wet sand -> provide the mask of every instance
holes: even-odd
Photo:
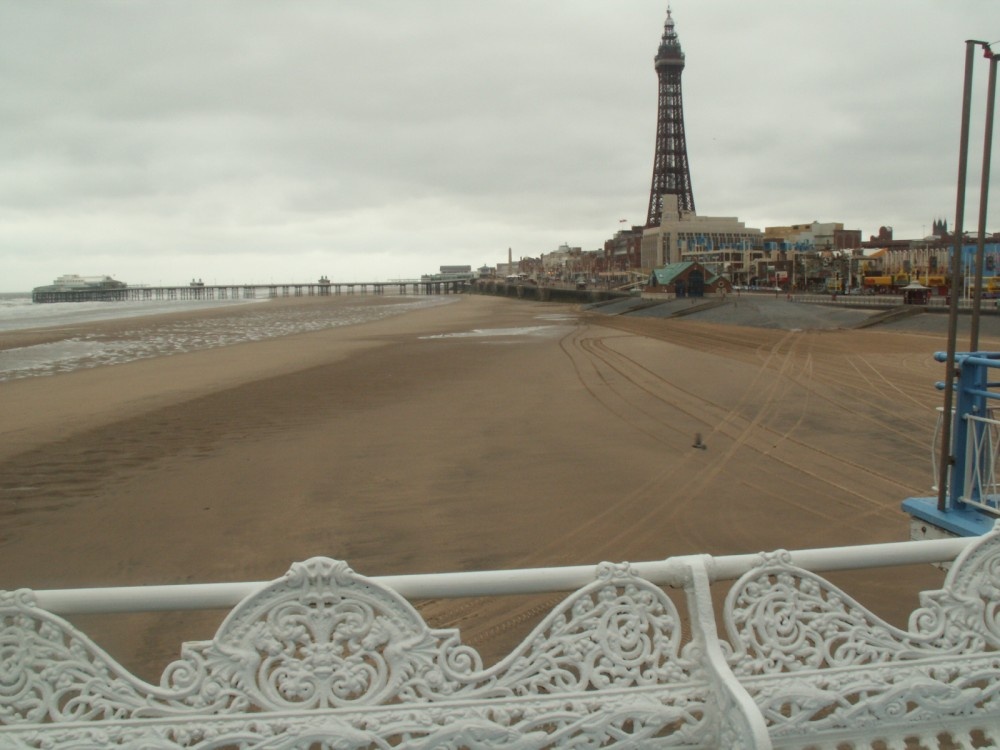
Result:
[[[450,304],[376,322],[0,385],[0,588],[43,588],[272,579],[294,562],[319,554],[344,559],[358,572],[371,575],[646,560],[697,552],[720,554],[905,540],[909,522],[898,506],[904,497],[931,494],[930,446],[943,368],[930,357],[946,343],[938,321],[922,329],[796,330],[587,314],[569,306],[469,295]],[[180,641],[210,638],[224,612],[82,616],[73,620],[131,669],[150,679],[179,654]],[[491,661],[506,653],[561,595],[418,603],[433,626],[456,628]],[[941,574],[929,566],[831,576],[864,604],[904,627],[921,589],[940,586]],[[691,447],[698,432],[708,449]]]

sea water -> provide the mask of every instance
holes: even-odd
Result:
[[[202,300],[58,303],[33,304],[29,294],[0,294],[0,344],[6,332],[43,328],[57,336],[53,342],[0,350],[0,382],[22,378],[49,375],[149,358],[176,354],[373,321],[452,301],[452,297],[402,297],[400,301],[385,305],[354,304],[286,306],[265,304],[269,300]],[[236,306],[250,306],[242,314],[234,316],[187,316],[182,319],[165,318],[159,321],[138,321],[131,329],[125,319],[202,309],[232,308]],[[120,319],[125,323],[114,333],[80,330],[78,324]],[[59,337],[60,329],[67,329],[65,338]]]
[[[82,323],[163,314],[203,308],[229,306],[267,300],[234,300],[230,301],[208,300],[81,302],[49,303],[41,304],[32,303],[31,295],[26,293],[0,293],[0,332],[59,326],[69,326]]]

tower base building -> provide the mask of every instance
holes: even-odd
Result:
[[[664,195],[663,209],[659,225],[643,230],[641,254],[643,268],[653,269],[688,260],[697,261],[714,273],[733,279],[746,269],[754,259],[754,254],[761,255],[762,230],[748,227],[735,217],[717,217],[699,216],[692,211],[679,210],[677,196]]]

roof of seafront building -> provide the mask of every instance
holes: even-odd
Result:
[[[657,285],[668,285],[673,284],[676,280],[694,267],[701,269],[705,274],[705,282],[711,284],[720,278],[718,275],[713,273],[696,261],[683,261],[680,262],[668,264],[660,268],[654,268],[651,275]]]

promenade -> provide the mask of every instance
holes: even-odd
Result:
[[[679,314],[692,322],[788,330],[812,331],[861,328],[875,321],[877,330],[919,333],[942,337],[941,348],[945,347],[948,322],[947,308],[942,304],[922,308],[902,305],[900,300],[866,296],[838,296],[835,302],[827,295],[793,295],[745,292],[740,294],[730,294],[724,300],[716,298],[684,298],[658,303],[633,297],[583,306],[585,311],[599,316],[665,320]],[[1000,336],[1000,316],[991,301],[986,300],[981,308],[980,331],[993,336]],[[968,304],[959,307],[958,328],[960,336],[967,335],[971,318]],[[884,316],[889,310],[904,313],[898,317]]]

